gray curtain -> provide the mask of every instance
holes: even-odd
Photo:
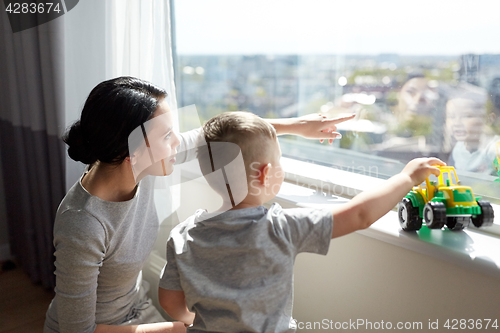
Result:
[[[13,34],[4,11],[0,17],[0,149],[6,202],[7,215],[11,253],[19,264],[27,271],[33,282],[40,283],[47,288],[51,288],[55,285],[53,258],[52,232],[55,213],[59,203],[64,195],[64,146],[59,137],[64,127],[64,107],[63,17],[37,27]]]

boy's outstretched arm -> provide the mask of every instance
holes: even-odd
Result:
[[[160,287],[159,290],[159,302],[162,307],[171,318],[182,322],[190,326],[193,322],[196,315],[187,309],[186,303],[185,296],[183,291],[172,290],[164,289]]]
[[[332,238],[338,237],[358,230],[367,228],[390,210],[410,191],[412,187],[421,183],[431,174],[439,175],[439,169],[431,165],[445,165],[445,163],[436,158],[419,158],[411,161],[406,165],[402,172],[392,177],[386,181],[379,187],[363,192],[354,197],[350,202],[333,210],[333,227]]]

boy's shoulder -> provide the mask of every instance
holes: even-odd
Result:
[[[279,203],[273,203],[268,209],[263,206],[218,212],[208,213],[206,210],[200,209],[173,228],[171,233],[184,234],[194,228],[204,226],[226,224],[239,224],[265,220],[273,224],[281,224],[293,221],[298,221],[322,218],[326,214],[331,215],[330,209],[306,208],[283,208]]]
[[[280,216],[291,216],[304,217],[311,213],[326,210],[319,208],[302,207],[290,208],[283,208],[279,203],[273,202],[269,208],[262,206],[233,210],[222,211],[210,213],[203,209],[198,210],[184,221],[181,224],[186,226],[195,224],[196,223],[204,221],[223,221],[239,219],[254,219],[257,217],[266,215],[270,218],[274,218]]]

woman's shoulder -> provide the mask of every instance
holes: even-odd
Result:
[[[61,202],[58,208],[56,218],[75,214],[90,218],[94,218],[105,221],[126,214],[130,207],[138,204],[139,200],[143,205],[145,201],[151,201],[154,188],[154,179],[148,176],[141,180],[137,190],[133,198],[127,201],[119,202],[107,201],[93,195],[87,191],[79,180],[70,188]]]
[[[85,233],[100,234],[104,231],[104,227],[97,217],[93,215],[91,210],[92,204],[92,196],[84,189],[78,180],[69,190],[61,202],[57,211],[54,226],[54,234],[68,232],[85,231]]]
[[[108,233],[105,225],[94,216],[85,210],[79,209],[68,209],[56,216],[54,227],[54,238],[57,239],[60,237],[73,239],[90,240],[100,239],[104,243],[108,238]]]
[[[59,206],[58,210],[64,210],[70,207],[75,206],[82,206],[90,197],[90,193],[86,192],[81,183],[79,179],[68,191],[61,202]]]

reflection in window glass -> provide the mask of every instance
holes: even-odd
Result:
[[[480,194],[500,198],[500,188],[494,180],[498,178],[500,146],[500,45],[496,42],[500,24],[495,14],[500,8],[500,3],[479,0],[467,8],[452,1],[426,1],[412,9],[390,0],[373,2],[354,1],[350,4],[317,0],[305,3],[297,1],[277,2],[254,1],[250,2],[221,0],[206,2],[199,0],[175,1],[177,60],[176,64],[178,100],[180,106],[195,104],[203,121],[223,111],[244,110],[265,117],[293,117],[317,111],[332,116],[356,112],[356,119],[338,126],[343,138],[330,145],[294,137],[284,137],[280,139],[284,156],[291,157],[350,170],[378,170],[375,176],[386,178],[401,170],[404,163],[415,157],[436,156],[455,166],[464,185],[470,185]]]

